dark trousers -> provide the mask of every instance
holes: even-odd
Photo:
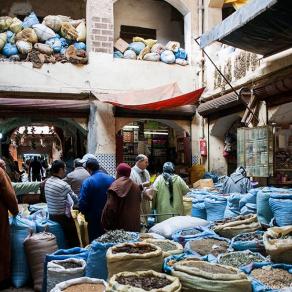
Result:
[[[79,241],[77,232],[76,227],[74,221],[72,217],[68,217],[65,215],[51,215],[49,216],[52,221],[58,222],[61,226],[64,232],[65,238],[68,248],[76,247],[80,246],[80,242]]]

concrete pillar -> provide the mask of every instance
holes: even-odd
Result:
[[[98,101],[96,101],[91,104],[90,111],[88,127],[88,152],[96,155],[100,163],[110,174],[114,175],[116,166],[116,157],[115,124],[115,119],[113,115],[112,106]]]

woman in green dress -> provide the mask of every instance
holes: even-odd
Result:
[[[184,180],[178,175],[174,174],[175,170],[175,165],[171,162],[166,162],[163,166],[163,173],[157,177],[153,185],[153,190],[154,188],[156,194],[153,199],[152,206],[156,211],[158,215],[157,218],[157,222],[161,222],[171,217],[175,216],[184,215],[183,196],[187,194],[190,190]]]

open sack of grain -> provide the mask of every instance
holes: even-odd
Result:
[[[158,292],[177,292],[181,291],[181,285],[179,279],[175,277],[149,270],[150,271],[130,272],[122,272],[115,275],[110,279],[109,283],[109,287],[110,291],[136,292],[138,291],[141,292],[145,291]]]
[[[161,248],[162,250],[163,258],[167,257],[171,255],[178,254],[183,252],[183,246],[180,244],[170,240],[148,239],[146,239],[145,242],[151,243]]]

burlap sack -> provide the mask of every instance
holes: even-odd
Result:
[[[170,240],[164,239],[166,240],[154,239],[146,239],[145,242],[148,242],[153,244],[161,248],[162,250],[162,252],[163,258],[167,257],[171,255],[179,254],[183,252],[183,246],[180,244],[176,242]],[[163,247],[165,246],[164,245],[172,245],[173,247],[173,249],[166,250],[168,249]]]
[[[266,251],[271,257],[272,261],[277,263],[281,263],[292,264],[292,226],[290,225],[291,226],[279,227],[275,227],[269,228],[267,232],[264,233],[263,240]],[[279,238],[281,237],[287,237],[285,238]],[[290,236],[287,235],[290,234]]]
[[[215,291],[234,292],[251,292],[252,290],[251,283],[248,279],[246,275],[238,270],[229,266],[225,266],[221,265],[208,263],[209,262],[188,260],[188,261],[182,260],[184,261],[177,262],[174,266],[174,268],[171,274],[179,278],[182,285],[182,291],[199,292]],[[229,275],[228,271],[232,272]]]
[[[223,237],[230,238],[242,233],[251,232],[255,231],[261,228],[256,215],[248,215],[244,216],[240,216],[236,217],[230,222],[224,223],[224,219],[222,222],[215,222],[215,224],[212,228],[216,233]]]
[[[52,233],[44,232],[40,232],[42,233],[37,233],[30,235],[26,238],[24,242],[24,246],[28,261],[33,280],[34,286],[34,291],[41,291],[42,287],[44,267],[44,263],[46,254],[50,254],[54,252],[58,249],[57,245],[56,238]]]
[[[90,242],[89,243],[88,228],[88,224],[83,214],[82,214],[77,210],[71,210],[71,215],[74,220],[81,248],[82,247],[86,247]]]
[[[118,273],[126,271],[130,272],[134,272],[144,270],[153,270],[158,272],[162,272],[163,257],[161,248],[152,244],[143,242],[136,243],[125,243],[114,246],[108,249],[106,256],[107,260],[108,276],[109,278]],[[125,252],[115,253],[115,250],[120,247],[126,247],[124,246],[137,247],[153,247],[154,251],[143,253],[145,254],[134,253],[130,254]]]
[[[146,291],[151,292],[177,292],[181,291],[181,285],[179,279],[175,277],[149,270],[150,271],[130,272],[123,272],[115,275],[110,279],[109,284],[109,291],[131,292],[142,292]],[[157,289],[146,290],[128,285],[119,284],[117,281],[117,278],[122,276],[125,277],[136,277],[138,278],[143,276],[146,277],[156,276],[157,277],[167,279],[172,283],[164,287]]]

